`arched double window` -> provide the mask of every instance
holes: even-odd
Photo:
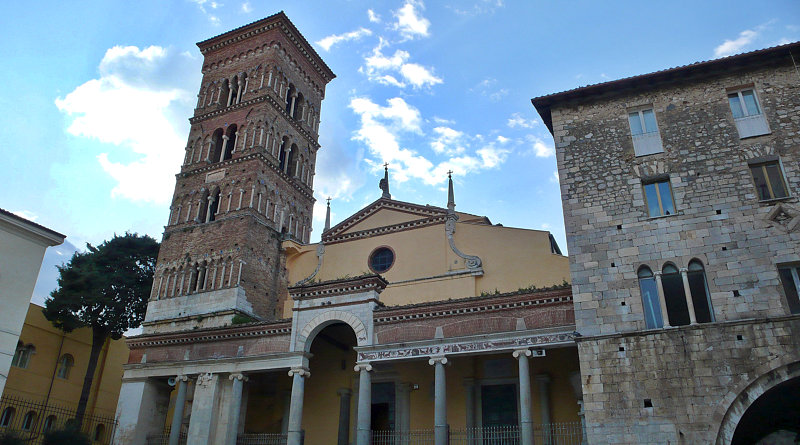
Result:
[[[56,424],[57,418],[55,415],[49,415],[45,420],[43,426],[43,430],[44,432],[48,432],[53,429]]]
[[[690,320],[686,296],[681,275],[677,267],[671,263],[667,263],[662,269],[662,284],[668,317],[671,326],[680,326],[690,324]]]
[[[21,430],[25,431],[31,431],[35,426],[37,419],[37,415],[35,411],[30,411],[26,413],[23,419]]]
[[[18,343],[11,365],[21,368],[26,368],[29,366],[32,355],[35,353],[35,347],[31,344],[25,345],[21,342]]]
[[[658,293],[657,284],[654,275],[648,266],[641,266],[637,274],[638,276],[645,319],[647,329],[659,328],[663,327],[663,320]]]
[[[0,427],[6,428],[12,423],[15,412],[15,409],[12,407],[8,407],[3,410],[2,415],[0,415]]]
[[[71,368],[74,366],[74,358],[69,354],[64,354],[59,360],[58,364],[57,373],[57,377],[68,380]]]

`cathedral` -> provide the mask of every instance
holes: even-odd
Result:
[[[129,339],[131,354],[122,379],[115,444],[309,444],[582,443],[582,394],[568,261],[549,232],[494,225],[488,217],[457,210],[452,178],[439,206],[398,201],[390,194],[390,171],[385,169],[380,198],[333,226],[329,210],[320,243],[310,243],[315,167],[319,145],[317,131],[326,85],[336,76],[284,14],[279,13],[197,44],[204,58],[202,83],[160,250],[142,335]]]

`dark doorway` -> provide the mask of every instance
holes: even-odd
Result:
[[[385,432],[395,430],[395,384],[391,382],[372,383],[371,428],[374,431],[381,431]],[[373,439],[373,445],[388,445],[393,442],[383,434],[378,434]]]
[[[780,384],[769,390],[753,402],[743,415],[735,431],[731,445],[747,445],[761,443],[784,443],[777,441],[779,437],[790,438],[795,441],[786,443],[797,443],[797,439],[800,439],[800,378],[796,378]],[[776,440],[760,442],[768,437]]]
[[[482,445],[506,445],[519,443],[516,438],[509,437],[508,431],[509,427],[516,427],[518,423],[517,398],[517,387],[513,384],[504,384],[500,385],[481,385],[482,439]]]

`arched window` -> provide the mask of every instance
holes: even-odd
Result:
[[[286,159],[286,154],[288,143],[288,137],[284,137],[282,141],[280,146],[279,157],[279,167],[281,171],[285,171]]]
[[[714,322],[714,316],[703,265],[699,260],[693,259],[689,264],[687,275],[697,322],[701,323]]]
[[[43,426],[43,430],[44,432],[48,432],[53,429],[56,423],[57,419],[58,418],[54,415],[49,415],[45,420]]]
[[[642,266],[637,273],[638,277],[646,325],[648,329],[660,328],[663,327],[663,320],[658,293],[657,283],[653,274],[650,268],[646,266]]]
[[[26,413],[23,419],[21,430],[25,431],[30,431],[34,428],[37,419],[37,415],[35,411],[30,411]]]
[[[209,198],[208,210],[207,221],[214,221],[219,208],[220,192],[218,188]]]
[[[675,265],[668,263],[662,268],[662,284],[669,321],[671,326],[689,325],[690,321],[682,277],[678,269]]]
[[[285,100],[286,104],[286,113],[290,115],[291,117],[292,113],[292,99],[295,94],[295,87],[294,85],[290,83],[288,88],[287,88]]]
[[[64,379],[68,379],[71,368],[74,366],[74,358],[69,354],[65,354],[59,359],[57,373],[57,377]]]
[[[224,152],[222,157],[220,161],[228,160],[231,159],[234,146],[236,139],[237,125],[233,124],[228,127],[226,134],[227,138],[223,144],[223,148]]]
[[[211,144],[209,158],[208,160],[211,162],[218,162],[222,160],[221,158],[223,146],[223,131],[220,127],[213,132],[211,140]]]
[[[206,222],[208,207],[208,191],[204,189],[205,190],[201,190],[201,193],[198,205],[199,205],[197,217],[197,222],[201,223]]]
[[[302,117],[302,110],[304,99],[303,95],[300,93],[298,93],[295,102],[292,117],[296,120],[300,120]]]
[[[298,154],[298,148],[296,144],[292,144],[288,155],[288,159],[286,160],[287,164],[285,171],[289,177],[294,177],[296,174],[296,161]]]
[[[95,429],[93,440],[97,442],[98,442],[102,441],[105,434],[105,426],[102,424],[98,424]]]
[[[13,420],[14,415],[16,410],[12,407],[7,407],[2,413],[0,417],[0,427],[4,428],[9,426]]]
[[[235,105],[239,88],[239,83],[238,76],[234,76],[233,80],[230,83],[230,89],[229,94],[227,100],[227,106]]]
[[[35,348],[32,344],[24,345],[19,341],[15,354],[12,360],[12,365],[23,369],[28,367],[30,363],[31,357],[35,352]]]

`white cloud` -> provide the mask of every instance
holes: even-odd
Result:
[[[392,28],[399,31],[402,36],[406,39],[412,39],[416,37],[425,37],[429,36],[430,21],[420,15],[420,10],[424,9],[424,4],[420,1],[410,0],[406,0],[406,2],[401,8],[394,12],[397,21]]]
[[[196,4],[202,13],[207,16],[209,20],[213,25],[217,26],[221,23],[219,17],[210,12],[208,9],[215,10],[223,6],[223,4],[217,2],[212,0],[188,0],[192,3]],[[205,8],[207,7],[210,9]]]
[[[339,43],[349,41],[357,40],[365,36],[372,35],[372,31],[362,27],[357,30],[342,34],[328,36],[316,42],[316,44],[322,47],[325,51],[329,51],[332,46]]]
[[[243,2],[241,6],[241,11],[244,13],[249,13],[253,11],[253,8],[250,2]]]
[[[371,23],[380,23],[381,21],[381,17],[371,9],[368,9],[367,12],[368,18]]]
[[[451,6],[446,6],[451,9],[452,9],[454,13],[464,16],[473,16],[495,12],[495,10],[504,6],[504,0],[478,0],[469,7],[463,9]],[[468,3],[463,1],[458,4]]]
[[[488,98],[493,102],[499,102],[504,97],[508,95],[510,91],[505,88],[497,88],[497,80],[493,78],[488,78],[483,80],[469,90],[474,91]]]
[[[391,164],[393,181],[404,182],[410,179],[417,179],[428,185],[436,185],[446,181],[446,171],[452,170],[458,175],[463,176],[471,172],[494,168],[504,162],[511,150],[505,146],[510,140],[501,136],[487,144],[483,144],[483,139],[480,135],[472,136],[450,127],[441,125],[433,128],[434,138],[429,142],[434,154],[451,156],[437,164],[416,151],[403,147],[403,139],[415,135],[423,135],[421,125],[423,121],[419,110],[398,97],[388,100],[386,106],[381,106],[364,97],[351,98],[350,107],[361,119],[360,128],[354,133],[353,140],[361,142],[368,148],[368,154],[364,160],[374,170],[379,170],[382,163],[387,162]],[[474,146],[478,147],[472,154],[468,153]]]
[[[402,88],[409,84],[416,89],[443,83],[443,79],[435,75],[431,69],[415,63],[407,63],[411,55],[405,50],[396,50],[393,55],[389,56],[384,55],[382,50],[388,43],[381,38],[379,45],[373,49],[371,54],[364,59],[365,65],[359,68],[359,71],[367,75],[369,80],[386,85],[396,86]],[[402,80],[398,79],[393,73],[401,76]]]
[[[20,217],[34,222],[38,219],[38,215],[30,211],[26,210],[19,210],[17,211],[11,211],[13,214]]]
[[[553,171],[553,175],[551,176],[550,181],[552,183],[559,184],[560,181],[557,169],[556,171]]]
[[[174,174],[184,155],[186,125],[183,117],[191,114],[195,98],[181,86],[191,83],[197,64],[188,53],[178,53],[156,46],[145,48],[115,46],[107,51],[99,65],[100,77],[86,82],[55,102],[58,109],[69,117],[67,131],[72,135],[96,140],[107,145],[109,152],[100,154],[97,158],[101,166],[117,183],[111,192],[112,197],[120,197],[135,201],[146,201],[162,204],[168,202],[174,183]]]
[[[533,154],[537,157],[541,157],[545,158],[550,157],[555,155],[555,151],[554,147],[551,142],[546,142],[540,138],[536,136],[532,135],[527,135],[526,138],[532,145],[532,150]]]
[[[534,119],[530,120],[526,119],[519,113],[513,113],[511,117],[507,121],[507,126],[510,128],[515,128],[517,127],[529,129],[533,128],[538,125],[538,121]]]
[[[744,30],[739,35],[739,37],[733,40],[726,40],[721,44],[715,48],[714,53],[715,57],[723,57],[735,54],[739,52],[744,48],[753,42],[753,40],[760,34],[756,31],[752,30]]]

